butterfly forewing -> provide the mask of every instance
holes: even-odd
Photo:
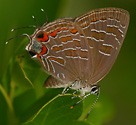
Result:
[[[84,37],[83,36],[83,32],[79,27],[75,25],[73,21],[66,19],[59,19],[55,21],[48,24],[44,27],[43,28],[45,33],[50,34],[49,39],[45,44],[43,41],[43,43],[48,49],[48,54],[42,56],[42,62],[46,70],[55,77],[65,82],[65,84],[69,82],[71,82],[79,78],[85,79],[86,77],[90,75],[87,71],[89,66],[90,69],[91,67],[91,58],[89,58],[89,56],[90,50],[87,48],[89,47],[88,43]],[[47,83],[46,81],[46,85],[50,83]]]
[[[89,79],[91,84],[93,84],[97,82],[105,76],[110,70],[118,54],[124,39],[127,29],[129,22],[129,15],[127,11],[121,9],[111,8],[104,8],[106,9],[101,9],[92,11],[80,17],[76,18],[75,23],[82,29],[90,47],[90,51],[89,58],[91,58],[92,64],[92,65],[91,69],[88,69],[88,72],[91,72],[90,78]]]
[[[49,34],[49,39],[47,44],[46,42],[45,44],[48,48],[49,51],[48,54],[44,55],[43,57],[46,61],[46,59],[49,60],[50,64],[51,64],[50,68],[46,69],[47,71],[48,72],[54,76],[66,81],[68,80],[66,79],[74,79],[73,77],[75,76],[75,72],[72,72],[71,67],[73,70],[72,65],[67,65],[66,67],[67,59],[65,57],[65,52],[62,52],[62,49],[63,51],[65,47],[65,43],[68,41],[65,39],[67,38],[62,37],[66,35],[65,34],[65,31],[62,30],[65,26],[65,30],[66,30],[66,26],[68,22],[69,21],[57,20],[55,21],[50,23],[43,28],[46,33],[55,34],[54,36],[52,35],[50,36]],[[49,64],[46,64],[47,67],[49,67]],[[68,37],[70,40],[70,36],[69,38],[68,35],[65,37]],[[50,70],[51,68],[55,70]]]

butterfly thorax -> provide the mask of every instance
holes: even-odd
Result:
[[[93,84],[93,85],[87,82],[90,82],[87,80],[83,80],[78,78],[78,79],[71,83],[73,84],[71,88],[75,90],[79,90],[83,96],[86,92],[90,92],[93,86],[98,84]]]

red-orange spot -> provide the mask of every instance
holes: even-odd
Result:
[[[80,47],[81,47],[80,44],[80,42],[76,40],[73,40],[75,44],[75,46]]]
[[[102,46],[100,50],[101,51],[108,54],[111,54],[112,48],[111,46]]]
[[[84,36],[83,33],[78,33],[82,36]]]
[[[63,64],[64,66],[64,60],[62,59],[57,58],[53,57],[49,57],[48,59],[56,61],[59,63]]]
[[[88,118],[83,119],[86,121],[87,119]]]
[[[83,28],[88,26],[90,24],[86,22],[86,23],[81,26]]]
[[[45,42],[49,40],[47,39],[49,39],[47,34],[45,33],[43,33],[43,38],[37,38],[39,42],[40,41]]]
[[[78,56],[76,50],[65,50],[66,57],[67,56],[71,56],[75,57]]]
[[[52,32],[52,33],[47,34],[51,36],[53,37],[56,37],[56,32]]]
[[[66,38],[64,37],[62,37],[61,40],[63,42],[67,42]]]
[[[74,107],[72,106],[69,108],[72,109]]]
[[[74,34],[78,32],[78,30],[76,29],[70,29],[70,32]]]
[[[53,47],[54,52],[55,51],[59,51],[61,49],[58,47]]]
[[[106,20],[108,18],[105,17],[103,17],[99,20]]]
[[[68,28],[64,28],[61,30],[68,30]]]
[[[60,48],[60,50],[64,49],[63,46],[58,47]]]
[[[66,36],[68,37],[65,37],[67,41],[71,41],[72,39],[72,37],[70,36]]]
[[[40,55],[46,54],[48,50],[47,49],[44,45],[42,45],[43,47],[41,53],[40,51]]]
[[[61,30],[62,29],[57,29],[56,32],[60,32]]]
[[[91,22],[95,22],[99,20],[97,18],[92,20],[91,21]]]

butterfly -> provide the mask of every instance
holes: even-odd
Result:
[[[117,8],[105,8],[101,9],[97,9],[75,18],[64,18],[58,19],[54,21],[45,23],[40,27],[35,20],[37,27],[32,35],[24,34],[21,35],[27,35],[30,41],[26,48],[26,49],[32,58],[38,58],[42,64],[47,73],[51,75],[44,83],[44,87],[49,88],[59,88],[64,87],[62,94],[65,94],[70,88],[76,90],[72,93],[74,94],[79,91],[81,94],[75,97],[84,97],[80,101],[71,106],[71,109],[77,104],[79,103],[87,97],[92,94],[97,95],[96,103],[99,96],[100,91],[100,87],[97,83],[103,78],[105,77],[112,67],[116,59],[122,45],[129,23],[129,13],[125,10]],[[85,119],[86,120],[92,108],[92,106]],[[43,9],[41,10],[45,13]]]

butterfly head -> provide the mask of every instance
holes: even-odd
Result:
[[[93,85],[91,88],[91,94],[98,95],[100,90],[100,86],[97,85]]]
[[[29,39],[30,39],[30,42],[29,43],[26,47],[26,49],[32,58],[37,57],[37,55],[42,55],[47,53],[48,50],[47,47],[42,43],[48,40],[47,39],[46,37],[48,37],[45,32],[44,32],[40,30],[36,30],[33,35],[31,35]]]

